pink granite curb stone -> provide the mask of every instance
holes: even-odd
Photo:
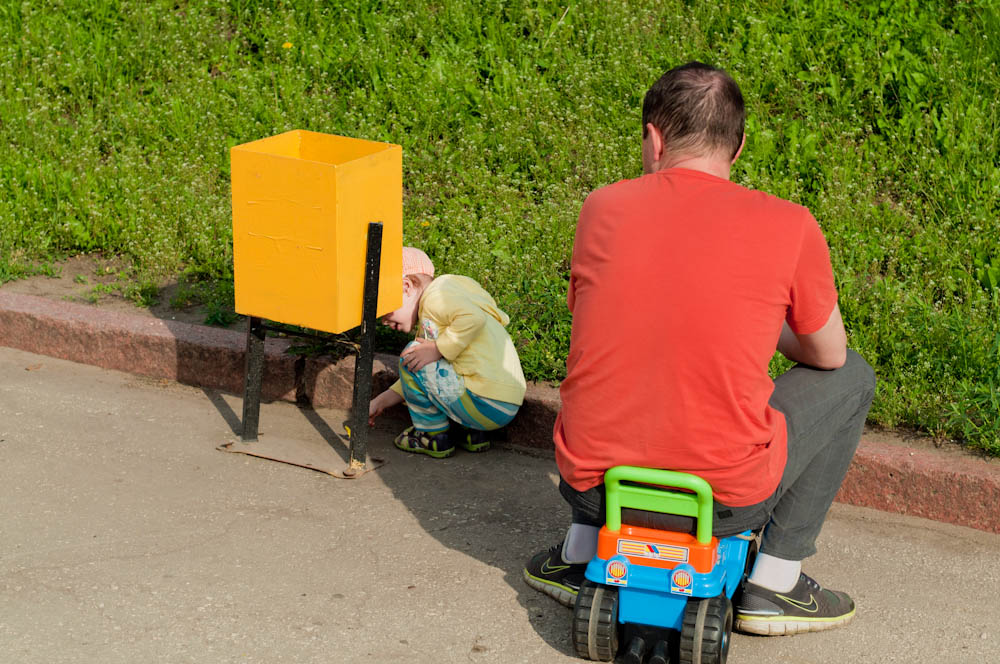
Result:
[[[246,334],[242,332],[114,312],[78,304],[0,291],[0,344],[30,352],[139,375],[172,380],[185,384],[237,394],[243,391]],[[291,343],[284,339],[268,338],[265,343],[265,376],[261,397],[266,401],[281,400],[345,409],[352,404],[354,357],[349,357],[335,363],[326,358],[303,358],[285,353]],[[383,390],[395,378],[395,358],[377,353],[375,360],[373,384]]]
[[[0,291],[0,345],[67,360],[237,394],[242,394],[246,333],[108,311],[89,306]],[[976,458],[863,440],[836,500],[842,502],[947,522],[1000,534],[1000,463]],[[265,344],[264,400],[287,400],[317,407],[349,408],[352,400],[354,360],[353,356],[334,363],[327,358],[304,358],[286,353],[288,340],[269,338]],[[551,432],[560,404],[557,388],[541,384],[530,384],[521,410],[508,429],[508,437],[516,446],[552,450]],[[376,354],[373,391],[380,391],[396,379],[396,357]]]
[[[904,446],[863,440],[836,499],[841,502],[952,523],[1000,534],[1000,464],[968,455],[944,454],[930,450],[914,449]]]

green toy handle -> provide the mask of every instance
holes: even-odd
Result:
[[[606,527],[613,532],[621,529],[621,508],[628,508],[697,518],[696,540],[703,544],[708,544],[712,538],[713,495],[709,483],[703,479],[691,474],[665,470],[630,466],[616,466],[607,471],[604,478],[606,493]],[[624,481],[669,488],[657,488],[621,483]]]

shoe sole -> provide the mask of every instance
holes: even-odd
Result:
[[[402,451],[410,453],[423,454],[427,455],[433,458],[439,459],[449,457],[455,453],[455,447],[445,451],[435,451],[423,448],[410,448],[396,444],[395,446]]]
[[[530,587],[551,597],[568,608],[573,608],[575,604],[578,592],[564,585],[555,583],[541,579],[532,575],[525,569],[523,572],[524,580]]]
[[[736,615],[734,622],[734,629],[743,633],[761,636],[788,636],[802,633],[823,631],[843,626],[849,623],[855,615],[855,610],[848,614],[835,618],[789,618],[784,616],[769,618]]]
[[[479,453],[484,452],[490,449],[491,445],[492,444],[488,441],[475,445],[464,443],[460,443],[460,446],[465,450],[472,453]]]

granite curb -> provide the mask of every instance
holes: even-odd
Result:
[[[0,345],[80,363],[232,393],[242,393],[246,333],[105,310],[97,307],[0,291]],[[1000,534],[1000,464],[965,454],[945,454],[935,450],[867,440],[860,445],[838,497],[837,501],[966,526]],[[336,362],[324,357],[305,357],[286,353],[291,343],[288,339],[268,338],[265,344],[264,400],[283,400],[316,407],[349,408],[352,396],[354,357],[348,357]],[[556,387],[530,383],[521,412],[508,428],[508,439],[520,446],[551,451],[551,431],[560,402]],[[374,389],[384,389],[395,377],[395,357],[378,353],[375,362]]]

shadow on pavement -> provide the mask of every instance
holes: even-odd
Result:
[[[387,459],[387,464],[353,481],[362,482],[381,481],[419,522],[421,528],[441,545],[501,571],[505,583],[514,591],[516,600],[528,622],[544,642],[563,655],[574,657],[570,635],[571,611],[527,586],[522,577],[524,563],[534,554],[555,542],[563,533],[569,518],[569,509],[556,490],[556,463],[515,450],[502,442],[484,453],[474,454],[458,449],[453,457],[439,460],[421,455],[404,453],[393,446],[392,439],[410,423],[400,415],[401,409],[381,418],[376,427],[369,430],[369,455]],[[328,422],[322,413],[302,406],[298,410],[322,439],[347,463],[349,442],[337,430],[342,422]],[[474,583],[476,578],[462,579],[469,567],[459,569],[418,559],[413,563],[427,568],[416,573],[436,576],[444,583]],[[218,390],[202,389],[207,399],[211,402],[234,435],[241,434],[240,416]],[[262,430],[267,428],[266,414],[262,414]],[[483,603],[495,602],[489,597],[483,596]]]
[[[527,586],[522,577],[525,562],[538,551],[547,548],[562,535],[569,520],[569,508],[559,494],[553,479],[556,472],[555,464],[513,449],[503,443],[483,453],[473,454],[459,448],[454,456],[441,460],[400,451],[393,446],[392,438],[410,423],[402,419],[382,419],[372,431],[372,449],[391,461],[376,473],[399,500],[417,519],[426,532],[444,546],[500,570],[505,581],[516,594],[516,599],[528,621],[543,640],[562,655],[574,656],[570,635],[571,611]],[[491,598],[483,596],[483,602],[491,602]]]
[[[201,390],[209,401],[217,410],[235,436],[240,436],[242,429],[242,424],[239,416],[224,399],[220,391],[203,388]]]

